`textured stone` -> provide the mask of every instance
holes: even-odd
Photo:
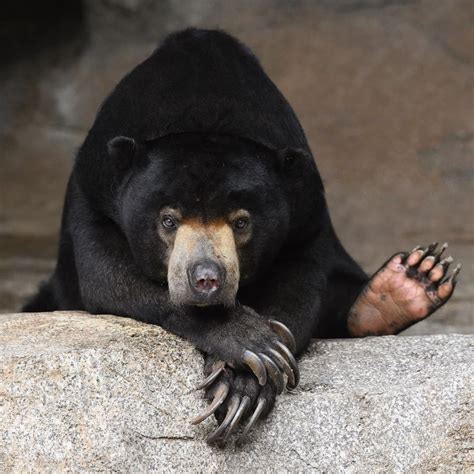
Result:
[[[58,313],[0,315],[0,471],[148,472],[177,470],[181,472],[289,471],[342,472],[466,472],[474,467],[473,424],[474,336],[389,337],[339,341],[315,341],[301,362],[301,385],[295,392],[282,394],[269,420],[258,425],[247,444],[239,449],[232,445],[223,450],[205,445],[204,438],[216,421],[210,420],[195,428],[189,424],[190,418],[206,405],[201,394],[193,389],[201,378],[202,356],[186,342],[156,327],[117,317],[62,312]]]

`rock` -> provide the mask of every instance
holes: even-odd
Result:
[[[186,342],[154,326],[115,316],[92,316],[86,313],[0,314],[0,471],[83,471],[148,472],[152,471],[213,472],[256,470],[274,471],[373,472],[453,472],[468,471],[473,465],[473,425],[474,337],[461,335],[315,341],[301,361],[301,385],[295,392],[282,394],[268,420],[259,424],[246,444],[240,450],[232,445],[224,449],[208,446],[203,439],[216,423],[210,419],[198,427],[190,426],[189,419],[205,406],[202,394],[193,389],[201,378],[202,356]]]

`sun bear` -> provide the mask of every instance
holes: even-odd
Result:
[[[219,424],[207,440],[224,444],[246,419],[239,440],[244,439],[257,420],[267,415],[285,386],[293,390],[300,380],[296,358],[313,338],[395,334],[432,313],[452,296],[460,265],[447,277],[447,269],[453,258],[441,256],[447,246],[432,245],[393,255],[370,280],[344,249],[334,232],[325,198],[323,184],[302,127],[293,110],[247,47],[223,31],[188,29],[168,36],[152,55],[123,78],[102,105],[77,157],[69,180],[64,207],[57,264],[52,275],[23,311],[81,310],[132,317],[162,327],[192,342],[205,356],[203,388],[210,403],[208,409],[193,420],[196,424],[214,413]]]

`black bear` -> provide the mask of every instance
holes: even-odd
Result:
[[[225,442],[243,419],[248,420],[241,434],[243,439],[258,419],[267,415],[285,384],[289,389],[297,387],[299,376],[296,358],[313,338],[395,334],[432,313],[452,296],[460,266],[445,278],[452,257],[441,258],[446,245],[437,250],[437,244],[395,254],[370,280],[343,248],[332,227],[321,179],[303,130],[293,110],[248,49],[223,31],[189,29],[170,35],[151,56],[125,76],[102,105],[76,159],[65,198],[58,260],[53,274],[23,311],[79,310],[121,315],[158,325],[189,340],[205,354],[205,380],[201,386],[211,401],[208,409],[192,421],[198,423],[213,413],[220,423],[208,440]]]

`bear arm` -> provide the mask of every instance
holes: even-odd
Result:
[[[151,280],[142,273],[134,261],[126,240],[114,224],[99,223],[95,220],[81,219],[80,229],[73,230],[73,240],[78,277],[84,308],[91,313],[109,313],[129,317],[152,324],[156,324],[171,332],[188,340],[199,349],[237,366],[242,366],[244,352],[248,349],[264,351],[266,347],[275,336],[265,319],[253,311],[238,304],[234,307],[199,308],[173,305],[170,301],[167,287]]]

